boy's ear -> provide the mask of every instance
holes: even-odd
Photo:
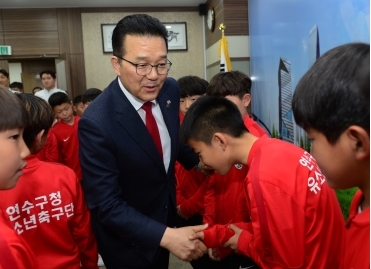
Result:
[[[348,137],[351,141],[352,147],[355,153],[355,156],[358,161],[360,161],[364,160],[370,156],[370,139],[369,135],[366,130],[359,126],[354,125],[349,127],[348,126],[347,133]]]
[[[216,133],[215,133],[213,137],[213,141],[217,143],[217,145],[221,146],[222,150],[225,151],[227,145],[227,141],[225,135],[222,133],[218,132]]]
[[[74,112],[77,112],[77,107],[76,106],[72,106]]]
[[[35,139],[34,143],[35,142],[38,147],[41,147],[43,143],[44,133],[45,133],[45,129],[41,130],[36,136]]]
[[[242,99],[242,100],[244,107],[248,107],[249,103],[250,105],[251,99],[251,95],[249,94],[245,94]]]

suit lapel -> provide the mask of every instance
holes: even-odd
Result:
[[[144,123],[137,112],[126,97],[119,86],[117,80],[115,80],[112,90],[113,96],[113,100],[115,108],[116,118],[120,125],[137,143],[161,169],[165,172],[164,164],[162,159]]]
[[[173,150],[177,148],[176,142],[177,144],[178,139],[177,138],[178,134],[177,119],[178,115],[175,111],[175,114],[172,108],[177,107],[176,104],[170,104],[175,101],[173,100],[172,100],[169,94],[168,94],[163,88],[157,98],[163,117],[169,133],[171,144],[171,150],[170,167],[173,162],[176,158],[177,151]]]

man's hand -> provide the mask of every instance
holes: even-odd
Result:
[[[240,235],[243,230],[239,228],[233,224],[229,225],[229,228],[235,232],[235,233],[223,246],[223,247],[228,248],[230,248],[236,251],[237,253],[238,249],[238,240]]]
[[[214,261],[221,261],[221,260],[217,253],[215,248],[209,248],[208,251],[209,258]]]
[[[207,247],[199,240],[189,240],[189,237],[191,234],[199,232],[207,228],[207,224],[205,225],[191,226],[174,229],[175,228],[167,228],[160,243],[160,246],[165,248],[169,250],[169,251],[180,259],[187,262],[198,259],[198,258],[203,256],[207,251]]]
[[[189,236],[189,239],[192,240],[197,240],[195,239],[203,240],[204,238],[204,233],[203,231],[199,231],[199,232],[194,233]],[[207,225],[209,224],[204,224]]]
[[[186,220],[189,218],[183,214],[180,208],[180,205],[178,205],[177,208],[177,214],[182,218]]]

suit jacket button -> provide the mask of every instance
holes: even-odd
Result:
[[[167,211],[168,207],[166,206],[164,206],[164,211]]]

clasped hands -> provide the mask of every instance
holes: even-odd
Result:
[[[229,224],[228,228],[234,231],[234,235],[226,241],[223,245],[224,248],[230,248],[236,252],[238,252],[238,240],[242,231],[244,231],[242,229],[233,224]],[[209,248],[208,250],[208,254],[211,260],[217,261],[221,260],[217,253],[215,248]],[[190,240],[204,240],[204,234],[203,230],[196,232],[190,236],[189,237]]]
[[[189,262],[193,260],[196,260],[201,257],[207,252],[207,248],[200,239],[195,238],[191,240],[189,238],[190,236],[206,229],[208,227],[207,223],[206,225],[190,226],[179,228],[166,228],[165,232],[161,241],[160,246],[170,251],[170,252],[181,260]]]
[[[196,260],[204,255],[204,254],[209,253],[210,258],[214,260],[220,260],[215,251],[211,249],[209,251],[205,244],[200,240],[204,240],[204,230],[208,227],[208,223],[203,225],[182,227],[183,228],[166,228],[165,232],[159,246],[166,248],[173,254],[181,260],[189,262],[193,260]],[[224,243],[223,247],[230,248],[237,251],[237,247],[238,239],[242,231],[243,230],[232,224],[228,227],[235,232],[233,236],[226,242]]]

